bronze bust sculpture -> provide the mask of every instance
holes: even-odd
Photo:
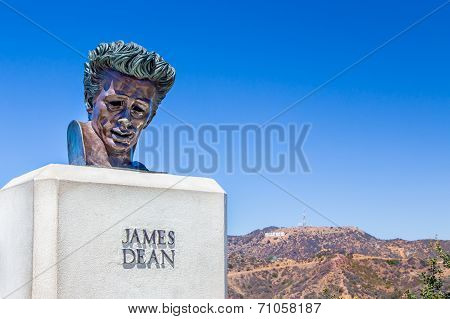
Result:
[[[69,164],[76,165],[85,165],[101,167],[116,167],[148,171],[144,165],[133,160],[134,153],[140,134],[150,123],[156,113],[158,106],[172,86],[175,79],[175,69],[166,62],[155,52],[150,52],[135,43],[125,43],[121,41],[110,43],[102,43],[94,50],[89,52],[89,60],[85,63],[84,78],[84,93],[89,122],[84,123],[77,121],[72,121],[68,128],[68,146]]]

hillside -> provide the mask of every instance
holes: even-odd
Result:
[[[389,240],[380,240],[356,228],[350,227],[312,227],[282,228],[270,227],[241,236],[229,236],[228,241],[229,268],[228,277],[230,298],[380,298],[399,298],[407,289],[416,290],[420,284],[419,274],[427,269],[426,259],[434,254],[431,240],[406,241],[401,239]],[[284,232],[283,236],[269,237],[264,235],[269,232]],[[442,248],[450,251],[450,241],[441,241]],[[446,285],[450,285],[450,273],[445,273]]]

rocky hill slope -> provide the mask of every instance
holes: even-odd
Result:
[[[270,227],[242,236],[229,236],[228,243],[229,265],[228,277],[230,298],[400,298],[407,289],[415,290],[420,286],[419,276],[427,267],[426,259],[434,255],[432,240],[407,241],[399,239],[391,240],[380,240],[356,228],[350,227],[310,227],[284,228]],[[448,251],[450,250],[450,241],[441,241],[441,245]],[[444,273],[446,285],[450,285],[450,273]],[[269,238],[264,234],[272,232],[282,233]]]

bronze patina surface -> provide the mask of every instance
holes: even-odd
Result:
[[[156,113],[158,106],[172,86],[175,79],[175,69],[162,59],[157,53],[148,51],[144,48],[134,43],[125,44],[122,40],[108,44],[103,43],[89,53],[89,60],[85,64],[85,74],[84,79],[86,108],[89,121],[85,123],[73,120],[70,124],[68,130],[68,147],[69,163],[73,165],[87,165],[101,167],[115,167],[148,171],[146,167],[142,164],[133,160],[134,152],[141,133],[149,125]]]

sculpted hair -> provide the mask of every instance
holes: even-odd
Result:
[[[175,80],[175,69],[169,64],[159,55],[155,52],[147,50],[138,44],[132,42],[125,44],[122,40],[110,43],[101,43],[93,50],[89,52],[88,61],[84,65],[84,92],[86,106],[89,111],[93,108],[94,100],[102,88],[104,71],[111,70],[142,80],[149,80],[156,86],[156,94],[155,101],[152,101],[152,116],[156,113],[158,106],[173,85]]]

